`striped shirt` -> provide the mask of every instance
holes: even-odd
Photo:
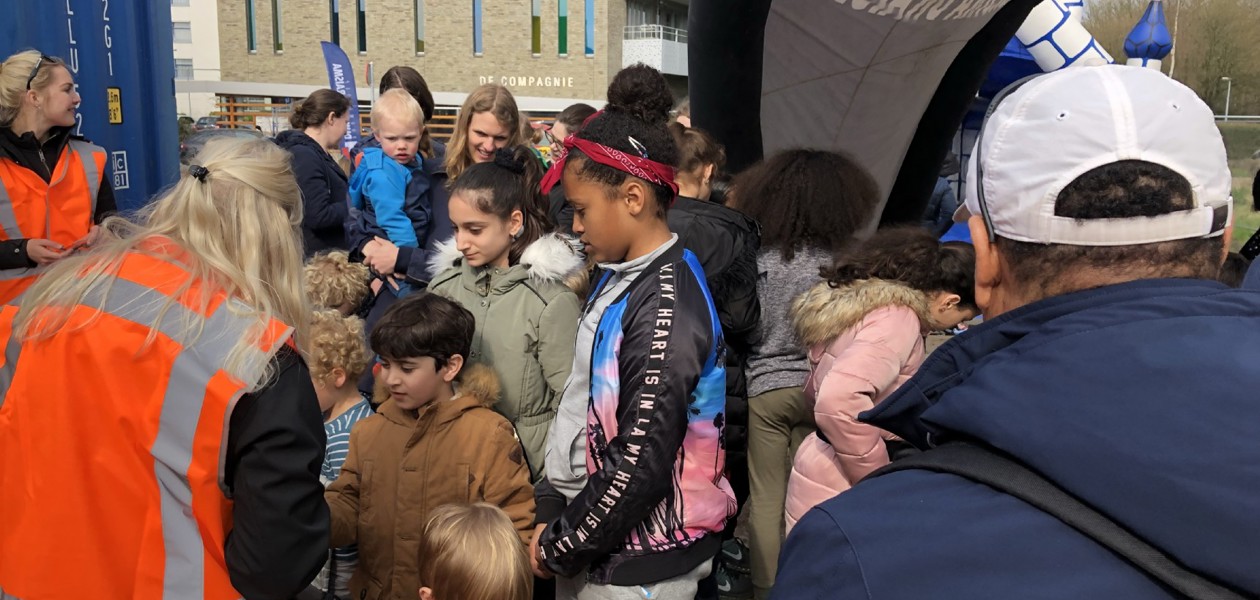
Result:
[[[334,420],[325,423],[326,443],[326,451],[321,470],[321,479],[326,486],[337,479],[348,454],[351,430],[355,423],[373,414],[371,406],[365,395],[360,401]],[[352,545],[334,550],[339,577],[348,577],[357,559],[357,547]]]

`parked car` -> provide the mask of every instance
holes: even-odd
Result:
[[[182,164],[188,165],[193,157],[202,149],[209,140],[224,137],[251,138],[263,138],[262,132],[252,129],[212,129],[195,132],[180,144],[180,160]]]
[[[194,130],[199,131],[212,129],[216,129],[218,127],[217,123],[218,117],[212,116],[204,116],[196,120],[194,126]]]

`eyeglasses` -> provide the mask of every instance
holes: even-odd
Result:
[[[41,54],[29,77],[26,83],[26,90],[30,91],[33,81],[37,75],[43,62],[47,61],[52,62],[52,58],[45,55]]]

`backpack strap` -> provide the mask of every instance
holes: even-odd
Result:
[[[1149,576],[1193,600],[1244,600],[1244,596],[1182,566],[1165,553],[1142,540],[1106,516],[1093,509],[1025,466],[989,447],[958,441],[905,457],[872,474],[872,478],[900,471],[918,469],[960,476],[1022,500],[1057,519],[1119,555]]]

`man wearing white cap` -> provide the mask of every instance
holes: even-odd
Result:
[[[942,348],[893,396],[861,417],[926,451],[894,464],[809,513],[795,528],[783,552],[774,598],[967,599],[1004,598],[1253,598],[1260,594],[1260,403],[1260,293],[1229,289],[1214,281],[1230,239],[1231,177],[1211,110],[1186,87],[1150,69],[1109,65],[1071,68],[1025,81],[995,100],[969,163],[965,211],[977,252],[976,297],[988,320]]]

